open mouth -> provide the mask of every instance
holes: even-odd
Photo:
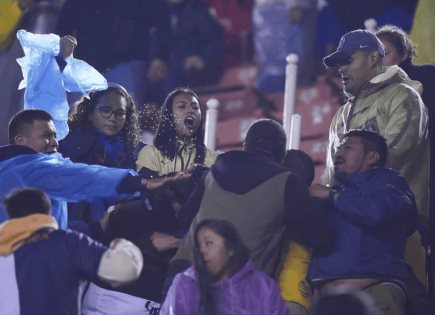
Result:
[[[339,160],[335,160],[334,162],[334,166],[336,166],[344,164],[344,160],[340,160],[342,159]]]
[[[195,118],[192,116],[188,116],[187,118],[186,116],[185,122],[184,120],[186,126],[191,127],[193,126],[195,122]]]

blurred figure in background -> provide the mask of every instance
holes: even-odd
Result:
[[[167,73],[167,59],[171,44],[170,28],[168,10],[165,3],[160,0],[127,0],[123,1],[111,0],[67,0],[62,9],[56,31],[61,36],[69,34],[75,36],[80,44],[75,51],[77,58],[83,59],[103,74],[108,80],[123,85],[132,96],[136,104],[142,104],[150,100],[162,100],[164,96],[163,80]]]
[[[212,16],[215,17],[223,29],[225,36],[225,55],[223,63],[224,68],[226,69],[244,64],[252,61],[253,54],[252,39],[252,9],[254,0],[202,0],[209,6],[209,10]]]
[[[316,40],[316,55],[320,58],[333,52],[339,43],[341,35],[355,29],[364,28],[364,24],[367,19],[375,19],[379,27],[388,24],[397,25],[407,31],[411,29],[416,1],[400,0],[373,0],[359,1],[337,0],[326,0],[327,4],[319,13]]]
[[[19,66],[16,61],[24,53],[19,42],[15,36],[17,30],[22,28],[34,33],[43,34],[54,32],[60,10],[62,0],[12,0],[10,1],[0,1],[0,72],[5,79],[0,86],[0,98],[2,101],[2,109],[0,113],[0,145],[4,145],[8,143],[8,122],[13,115],[23,108],[23,90],[16,90],[22,78],[22,74]]]
[[[168,5],[172,30],[172,35],[168,79],[168,89],[171,90],[180,86],[185,86],[194,87],[216,83],[221,75],[225,49],[224,31],[211,14],[206,6],[201,0],[165,0]]]
[[[312,61],[314,57],[314,42],[315,28],[317,16],[317,0],[256,0],[253,13],[254,40],[256,55],[259,67],[256,85],[260,91],[268,93],[284,91],[285,80],[286,58],[288,54],[293,53],[299,56],[299,61],[298,84],[303,85],[312,82],[315,76],[314,64]]]
[[[417,6],[410,35],[411,39],[416,43],[418,43],[418,47],[419,53],[417,57],[416,55],[415,61],[420,64],[424,63],[428,63],[435,64],[435,54],[433,53],[435,50],[435,19],[433,19],[433,12],[435,12],[435,2],[431,0],[420,0],[417,2]],[[410,1],[412,3],[416,1]]]

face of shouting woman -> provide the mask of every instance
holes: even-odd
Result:
[[[176,96],[173,101],[172,108],[173,118],[178,139],[185,140],[190,140],[194,138],[200,126],[202,117],[201,111],[198,99],[191,95],[182,93]]]

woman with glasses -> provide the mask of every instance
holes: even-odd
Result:
[[[120,85],[113,83],[109,83],[109,87],[105,90],[93,92],[77,101],[69,116],[68,122],[70,130],[67,136],[59,142],[59,151],[64,157],[68,157],[74,162],[79,162],[89,164],[95,164],[109,167],[128,168],[134,168],[135,162],[134,154],[138,141],[138,125],[135,104],[126,90]],[[96,200],[92,203],[83,201],[69,206],[71,219],[84,221],[89,224],[96,222],[102,217],[108,207],[115,204],[118,200]],[[86,227],[83,231],[89,233]]]
[[[135,164],[134,155],[138,142],[138,134],[139,130],[135,105],[131,97],[123,87],[114,83],[109,83],[108,89],[101,91],[91,92],[88,97],[83,97],[75,104],[68,121],[70,132],[59,144],[59,150],[65,157],[69,157],[73,162],[81,162],[89,164],[97,164],[110,167],[129,168],[134,168]]]

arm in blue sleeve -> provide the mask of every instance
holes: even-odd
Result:
[[[387,221],[395,220],[406,215],[411,212],[415,205],[414,197],[409,188],[405,190],[402,182],[396,180],[394,181],[391,180],[387,181],[383,178],[379,178],[368,185],[367,182],[362,183],[360,182],[346,186],[344,190],[340,192],[335,202],[335,209],[341,213],[343,217],[358,226],[367,227],[372,227]]]
[[[39,154],[29,160],[26,168],[23,164],[21,176],[25,179],[26,184],[30,186],[39,188],[47,192],[51,197],[62,201],[75,202],[83,200],[87,200],[91,201],[96,198],[113,197],[127,197],[116,190],[118,186],[128,174],[137,175],[133,170],[103,167],[98,165],[89,165],[81,163],[72,163],[70,160],[62,158],[59,154],[47,155]]]

